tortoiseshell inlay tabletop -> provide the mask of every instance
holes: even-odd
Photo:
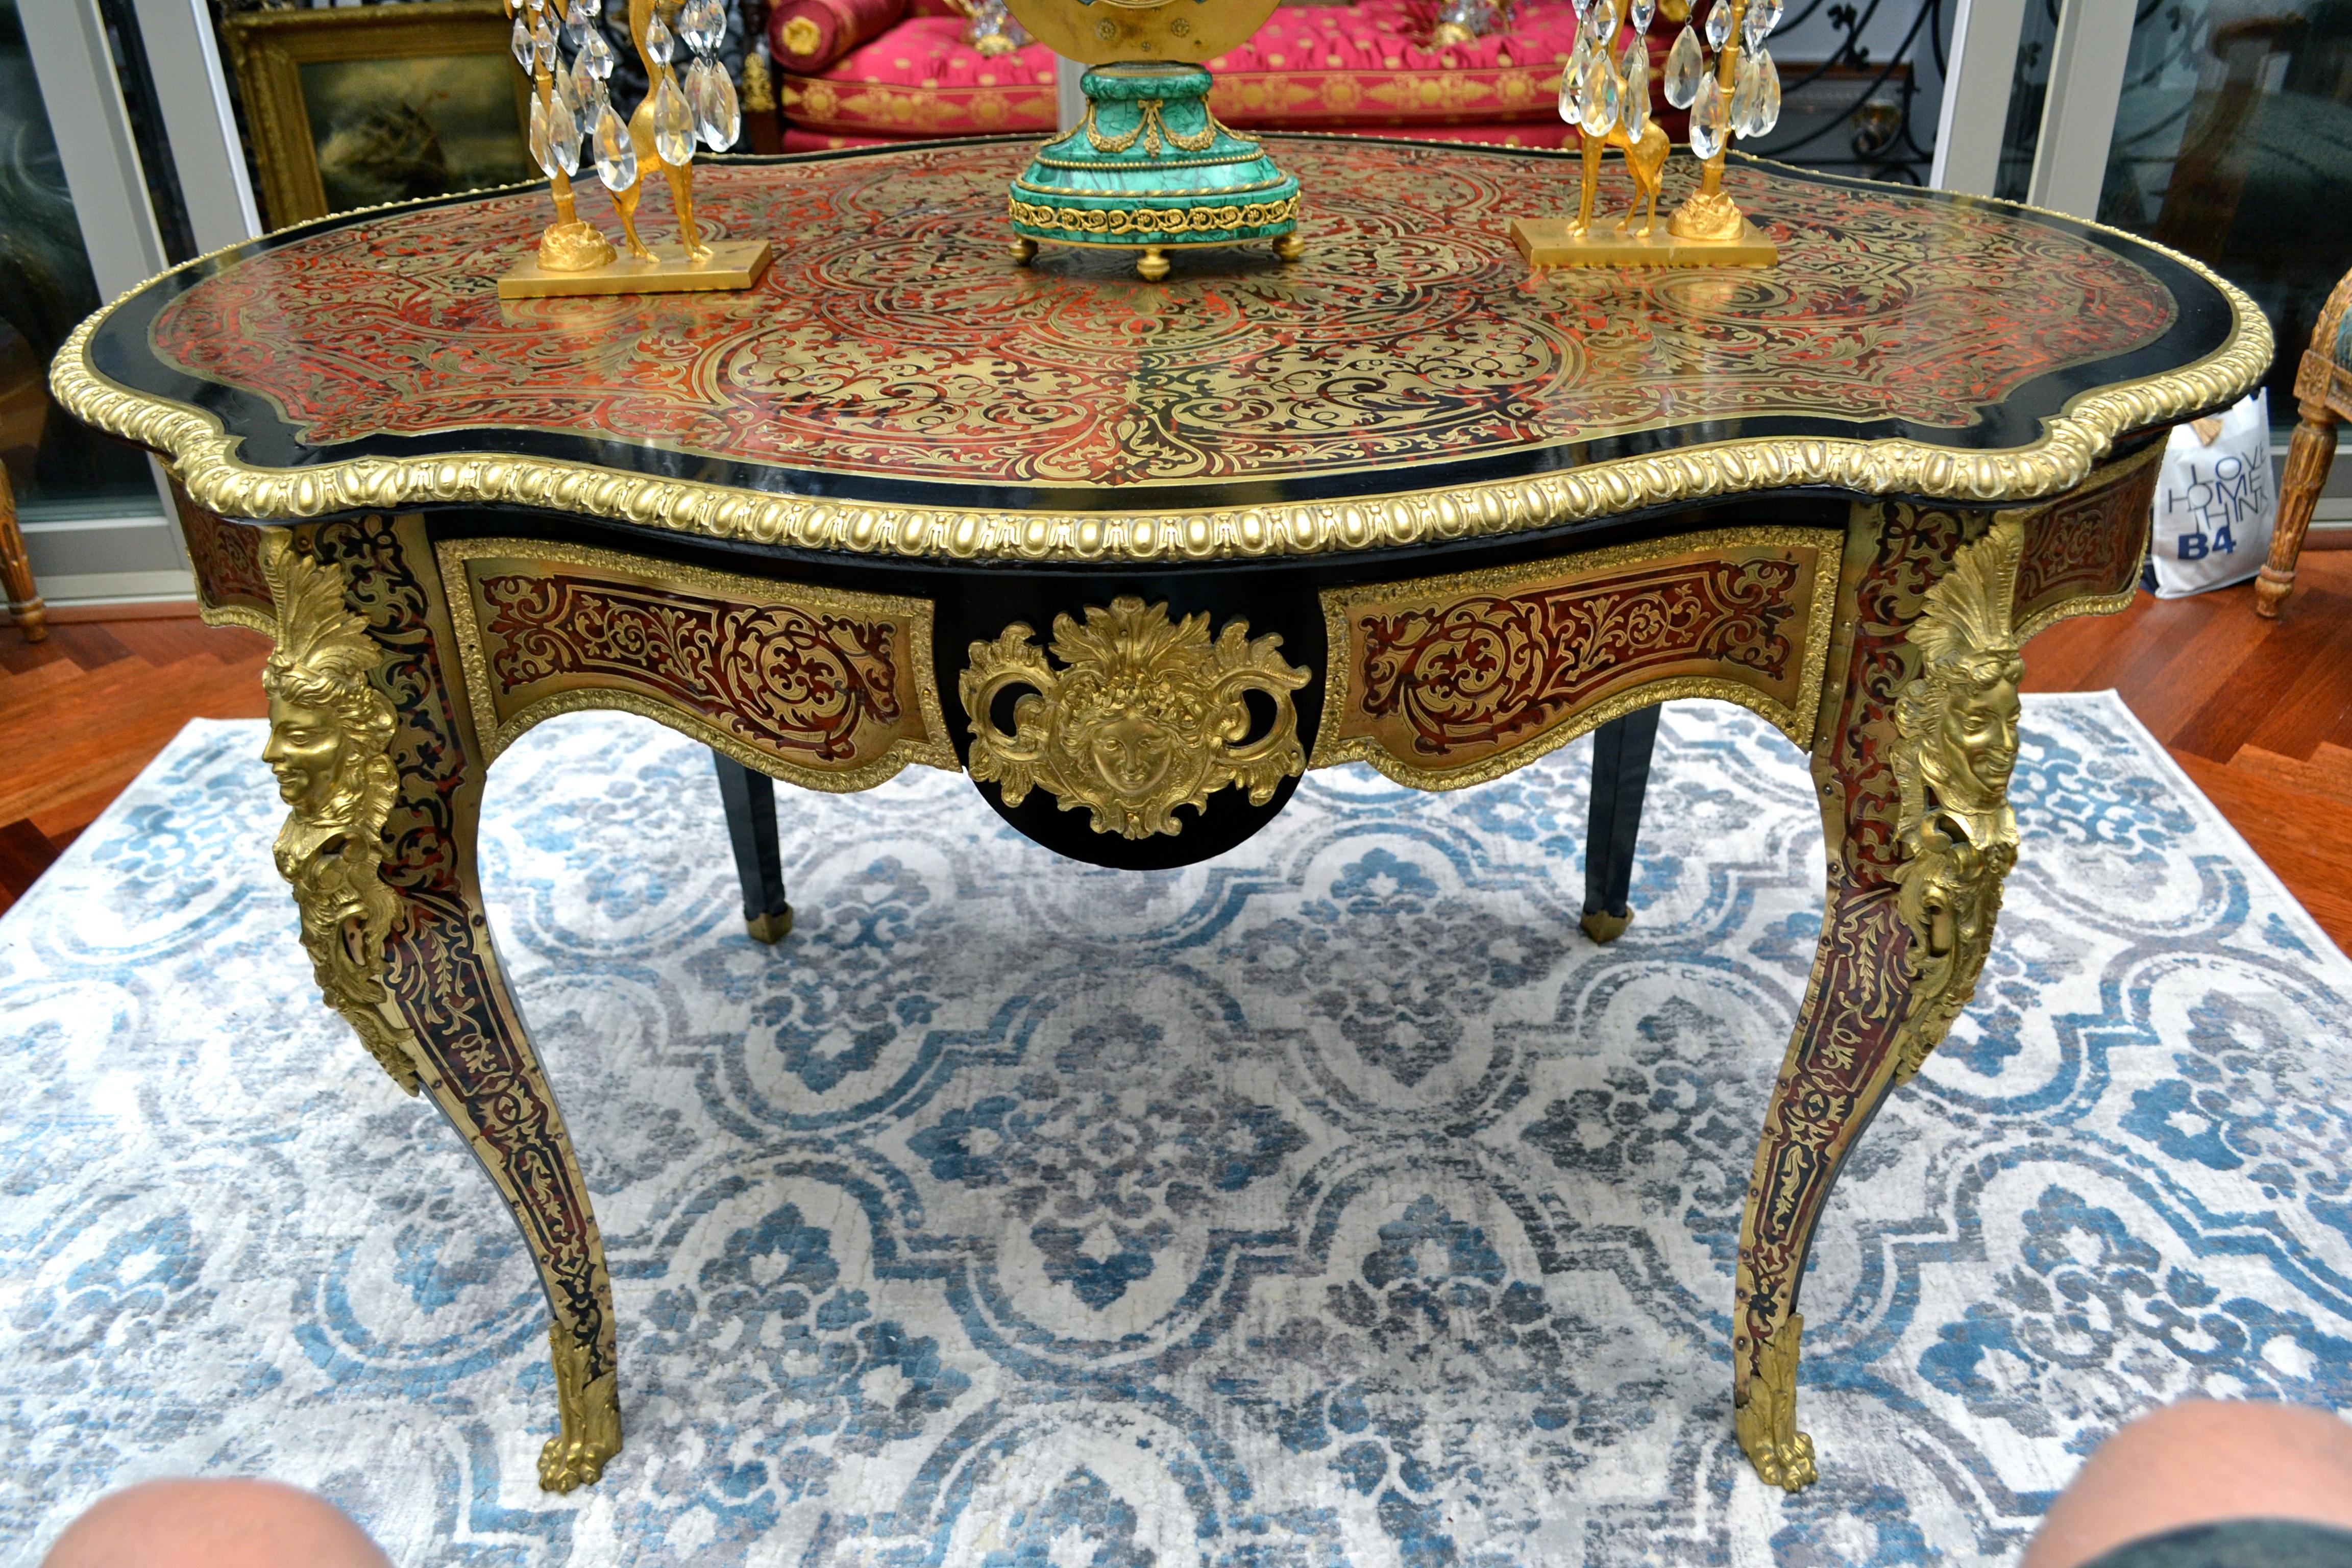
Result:
[[[2129,246],[2001,207],[1751,165],[1732,170],[1736,198],[1772,232],[1785,260],[1774,270],[1528,273],[1507,237],[1508,219],[1559,199],[1570,165],[1507,153],[1308,138],[1283,150],[1310,192],[1307,258],[1289,268],[1240,251],[1154,286],[1122,276],[1123,258],[1066,253],[1013,267],[996,210],[1024,146],[987,142],[706,172],[699,210],[724,235],[777,237],[782,254],[759,289],[740,293],[499,302],[494,277],[541,223],[543,197],[509,194],[390,214],[296,238],[230,264],[168,302],[148,329],[154,355],[173,370],[266,401],[272,418],[236,418],[248,462],[297,466],[357,444],[386,453],[462,434],[467,449],[612,444],[715,459],[758,489],[953,487],[1307,486],[1332,494],[1402,458],[1517,471],[1738,435],[1903,435],[1963,448],[2022,445],[2072,393],[2128,374],[2134,359],[2183,327],[2174,292]],[[2218,342],[2228,319],[2187,324]]]

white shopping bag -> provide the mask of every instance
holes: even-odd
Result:
[[[2218,417],[2174,426],[2160,461],[2151,551],[2156,596],[2178,597],[2252,578],[2265,559],[2275,522],[2277,501],[2271,464],[2267,393],[2263,389],[2232,406]]]

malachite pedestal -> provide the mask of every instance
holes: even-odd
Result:
[[[1077,129],[1044,147],[1009,189],[1014,258],[1026,262],[1040,243],[1142,248],[1137,269],[1145,279],[1159,280],[1171,271],[1166,249],[1271,240],[1283,260],[1296,259],[1304,247],[1295,233],[1299,205],[1299,182],[1279,170],[1257,142],[1238,135],[1218,122],[1205,102],[1212,75],[1198,66],[1171,62],[1104,65],[1087,71],[1081,83],[1088,109]]]

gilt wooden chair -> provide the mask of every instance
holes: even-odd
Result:
[[[35,584],[17,520],[13,492],[5,467],[0,468],[0,592],[5,592],[7,607],[20,634],[28,644],[40,642],[47,637],[46,606]]]
[[[2338,419],[2352,417],[2352,274],[2347,274],[2330,293],[2302,360],[2294,385],[2301,416],[2293,436],[2282,481],[2278,521],[2267,562],[2260,571],[2255,588],[2255,613],[2266,618],[2276,618],[2293,584],[2296,563],[2319,491],[2326,480],[2336,448]]]

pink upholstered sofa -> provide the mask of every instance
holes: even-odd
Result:
[[[1577,16],[1570,0],[1522,0],[1508,28],[1465,43],[1430,47],[1433,0],[1356,0],[1355,4],[1283,6],[1248,43],[1209,63],[1217,78],[1212,101],[1218,116],[1235,129],[1322,130],[1554,148],[1574,143],[1555,109],[1560,74],[1574,42]],[[1038,43],[989,58],[961,40],[965,23],[940,0],[812,0],[794,10],[779,5],[771,21],[787,151],[816,150],[913,139],[1011,132],[1046,132],[1055,125],[1055,57]],[[1661,20],[1650,36],[1654,95],[1673,32]],[[1654,109],[1678,140],[1684,118],[1654,96]],[[822,65],[836,40],[871,37]],[[803,19],[786,36],[793,16],[822,16],[823,30]]]

